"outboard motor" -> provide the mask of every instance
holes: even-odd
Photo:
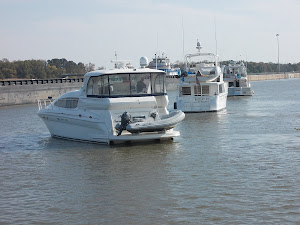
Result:
[[[158,120],[159,118],[158,112],[154,110],[155,111],[150,112],[149,116],[153,118],[154,120]]]
[[[121,126],[119,123],[116,127],[116,128],[118,131],[118,132],[117,136],[121,135],[122,131],[125,130],[126,130],[126,126],[130,123],[131,117],[129,113],[125,112],[121,115]]]

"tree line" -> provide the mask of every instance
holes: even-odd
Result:
[[[244,62],[247,68],[247,72],[248,74],[265,73],[275,73],[279,72],[278,63],[274,63],[270,62],[269,63],[259,62]],[[280,72],[300,72],[300,61],[299,63],[291,64],[292,63],[284,64],[279,64],[280,66]],[[224,61],[220,63],[223,65],[228,65],[230,61]]]
[[[34,60],[14,61],[10,62],[9,60],[5,59],[0,60],[0,79],[37,79],[58,78],[63,75],[70,74],[82,74],[82,75],[95,69],[95,64],[91,63],[87,64],[72,62],[74,61],[69,61],[64,58],[60,59],[57,58],[46,61],[44,60]],[[270,62],[269,63],[259,62],[243,62],[247,67],[248,74],[263,73],[278,73],[278,64]],[[286,64],[280,64],[280,72],[300,72],[300,62],[293,64],[290,63]],[[184,63],[177,61],[176,64],[184,72]],[[223,61],[219,64],[224,65],[228,65],[230,61]]]
[[[278,73],[278,64],[276,63],[268,62],[270,63],[258,62],[247,62],[243,61],[245,65],[247,68],[247,73],[250,74],[269,73]],[[291,64],[292,63],[284,64],[280,64],[280,71],[281,73],[286,72],[300,72],[300,61],[299,63]],[[182,70],[180,71],[184,71],[184,63],[182,62],[177,61],[174,65],[174,67],[178,67]],[[228,65],[228,64],[233,61],[224,61],[220,62],[221,67],[223,65]]]
[[[87,72],[94,70],[95,65],[91,63],[87,64],[80,63],[76,63],[72,61],[69,61],[64,58],[60,59],[55,58],[47,61],[43,60],[28,60],[20,61],[22,60],[14,61],[10,62],[9,60],[5,59],[0,60],[0,79],[39,79],[54,78],[58,78],[66,74],[84,74]]]

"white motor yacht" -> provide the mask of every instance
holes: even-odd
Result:
[[[182,110],[184,112],[203,112],[218,111],[226,108],[227,98],[227,84],[223,80],[223,75],[220,68],[218,60],[218,56],[212,53],[201,53],[200,50],[202,48],[199,42],[197,42],[197,46],[198,52],[194,54],[189,54],[185,56],[185,71],[178,86],[178,95],[174,104],[174,108]],[[203,59],[198,63],[190,60],[195,57]]]
[[[158,56],[156,53],[155,56],[149,64],[148,66],[150,69],[154,69],[161,70],[166,72],[166,88],[168,91],[172,90],[176,90],[180,75],[181,75],[181,71],[179,67],[174,67],[171,63],[169,58],[168,58],[163,52],[161,56]]]
[[[251,88],[250,82],[248,81],[247,74],[247,70],[243,62],[238,62],[232,61],[228,64],[230,65],[223,66],[222,70],[223,70],[224,81],[229,83],[228,84],[228,96],[251,96],[255,93],[254,92]]]
[[[84,84],[80,90],[71,92],[64,94],[54,101],[46,100],[39,100],[39,108],[38,115],[44,121],[52,136],[57,137],[85,141],[98,142],[112,144],[122,142],[156,140],[167,140],[180,135],[179,131],[172,130],[185,116],[183,112],[179,110],[169,113],[167,106],[169,102],[165,86],[165,72],[157,70],[146,68],[133,69],[121,61],[114,61],[117,68],[110,70],[103,70],[93,71],[86,74]],[[142,56],[141,64],[144,68],[146,59]],[[50,101],[50,104],[45,103]]]

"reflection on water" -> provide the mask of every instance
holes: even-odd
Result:
[[[259,223],[286,224],[295,224],[299,221],[300,183],[299,151],[300,147],[300,119],[300,107],[298,101],[300,79],[252,82],[255,95],[251,97],[228,97],[227,109],[216,113],[187,114],[185,120],[175,128],[181,132],[181,136],[170,142],[111,146],[76,142],[51,138],[46,127],[36,114],[37,106],[33,105],[0,108],[0,224],[156,224],[255,224]],[[169,109],[172,109],[176,93],[171,91]]]

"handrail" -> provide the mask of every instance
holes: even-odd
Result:
[[[38,99],[38,106],[39,110],[44,109],[45,109],[49,106],[51,105],[52,101],[52,99]]]

